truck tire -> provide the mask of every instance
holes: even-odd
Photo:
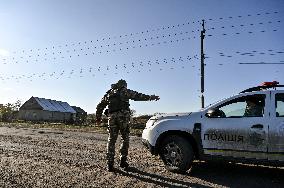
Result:
[[[167,137],[162,141],[161,146],[159,150],[159,154],[165,165],[166,169],[172,172],[181,173],[185,173],[191,167],[194,156],[194,153],[191,145],[189,141],[182,137],[176,135],[172,135],[172,136]]]

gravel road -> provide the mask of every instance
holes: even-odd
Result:
[[[129,159],[130,167],[127,171],[119,168],[117,162],[115,165],[116,171],[113,173],[106,170],[105,150],[107,141],[107,135],[88,132],[61,131],[54,129],[39,129],[6,127],[0,127],[0,187],[108,187],[214,187],[284,187],[284,168],[279,168],[237,164],[223,164],[200,162],[194,162],[193,169],[186,174],[176,174],[166,171],[162,163],[157,156],[153,156],[142,146],[140,137],[131,137],[130,142]],[[116,159],[118,159],[118,145]]]

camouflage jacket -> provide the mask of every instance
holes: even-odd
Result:
[[[101,102],[97,105],[96,116],[97,119],[100,119],[102,115],[104,109],[108,106],[109,113],[111,113],[123,110],[129,110],[130,112],[129,105],[130,107],[129,100],[142,101],[147,101],[152,99],[152,97],[151,95],[147,95],[122,87],[124,88],[116,89],[112,89],[108,90],[104,96],[101,100]]]

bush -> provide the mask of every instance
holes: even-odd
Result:
[[[17,115],[20,107],[21,105],[21,100],[20,102],[19,100],[14,103],[13,104],[9,103],[2,106],[0,106],[0,120],[4,122],[11,122],[16,120],[17,119]]]

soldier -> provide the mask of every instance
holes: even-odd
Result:
[[[127,158],[129,145],[129,131],[130,133],[129,126],[130,116],[129,99],[137,101],[141,101],[160,100],[159,96],[153,95],[147,95],[128,89],[127,90],[127,85],[126,81],[121,79],[116,84],[112,84],[111,89],[107,91],[101,101],[97,106],[96,116],[96,120],[97,124],[101,122],[101,118],[104,108],[108,105],[108,130],[109,134],[108,138],[107,151],[108,171],[112,171],[114,170],[113,166],[114,162],[115,150],[115,145],[118,135],[119,130],[122,138],[122,143],[120,149],[120,167],[125,168],[129,166],[127,162]]]

